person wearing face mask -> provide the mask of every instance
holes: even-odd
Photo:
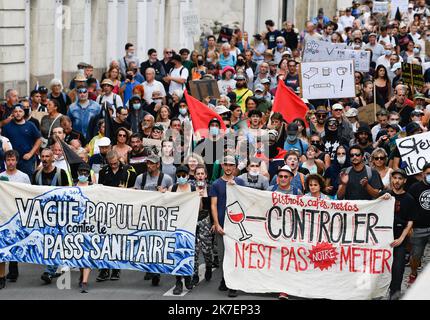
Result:
[[[247,168],[247,172],[238,177],[243,180],[246,186],[254,189],[263,190],[269,190],[269,179],[261,174],[261,160],[256,158],[251,158],[248,162]]]
[[[417,269],[421,264],[421,260],[426,246],[430,239],[430,209],[428,205],[428,196],[430,193],[430,163],[427,163],[422,170],[422,181],[417,182],[410,187],[407,191],[411,194],[414,199],[414,202],[417,204],[416,219],[414,220],[413,231],[410,241],[412,248],[410,264],[411,269],[411,273],[407,284],[412,285],[415,281],[417,277]]]
[[[134,63],[135,61],[136,65],[140,65],[139,60],[139,59],[135,54],[135,48],[133,44],[128,42],[125,46],[125,56],[120,59],[119,60],[119,66],[122,73],[125,74],[129,67],[129,63],[133,61]]]
[[[149,114],[148,113],[145,109],[145,105],[146,105],[145,101],[141,99],[139,95],[133,95],[129,101],[129,112],[127,120],[131,127],[130,127],[133,133],[138,133],[139,131],[139,125],[142,121],[145,115]]]
[[[265,89],[264,85],[260,84],[259,84],[255,86],[254,98],[256,99],[257,105],[257,110],[261,111],[263,113],[267,112],[267,110],[271,109],[272,105],[272,103],[265,98]]]
[[[197,188],[193,185],[188,182],[189,175],[189,170],[187,166],[180,165],[176,170],[176,184],[172,185],[169,189],[170,192],[196,192]],[[183,285],[182,278],[184,278],[185,286],[190,291],[193,287],[192,276],[176,276],[176,284],[173,290],[173,295],[180,295],[183,291]]]
[[[86,163],[81,163],[78,168],[78,181],[76,184],[77,187],[83,188],[87,187],[91,185],[90,180],[90,175],[91,171],[89,165]],[[81,289],[81,293],[88,293],[88,285],[89,277],[91,270],[90,268],[80,268],[79,287]]]
[[[214,164],[218,161],[220,161],[224,155],[224,140],[225,134],[221,130],[221,123],[218,118],[214,118],[210,120],[208,126],[209,132],[208,137],[199,141],[197,145],[194,150],[194,153],[201,155],[203,157],[208,173],[208,177],[212,177],[213,175]]]
[[[291,57],[292,53],[290,49],[286,47],[286,42],[284,37],[282,36],[278,36],[276,39],[276,48],[273,49],[274,57],[274,62],[277,64],[279,64],[284,54],[287,53],[288,53]]]
[[[339,135],[339,123],[335,117],[330,117],[326,120],[324,134],[322,141],[325,148],[324,152],[330,155],[331,160],[334,160],[335,156],[335,150],[341,145],[345,146],[349,146],[349,142],[350,141]]]
[[[343,146],[339,146],[335,152],[335,157],[331,164],[327,169],[324,174],[325,183],[326,187],[327,185],[326,192],[331,198],[334,198],[337,192],[340,182],[340,172],[345,169],[351,166],[350,161],[348,155],[347,149]]]
[[[205,65],[204,64],[204,59],[202,54],[198,54],[197,57],[197,66],[193,67],[191,71],[192,79],[193,80],[199,80],[207,73],[207,69]]]
[[[427,132],[428,130],[423,124],[424,111],[418,108],[411,112],[411,122],[415,122],[415,123],[419,124],[423,132]]]
[[[298,127],[297,123],[293,122],[294,123],[290,123],[287,127],[287,136],[284,145],[283,149],[288,151],[294,149],[294,150],[298,150],[300,154],[300,156],[306,154],[306,152],[308,148],[308,144],[300,139],[298,137]]]
[[[179,114],[177,118],[181,121],[181,125],[182,124],[185,122],[189,122],[187,123],[191,124],[191,121],[189,113],[187,104],[185,100],[186,99],[182,100],[181,100],[179,104]]]

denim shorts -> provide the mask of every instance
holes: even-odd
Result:
[[[425,248],[430,239],[430,228],[414,228],[413,233],[410,239],[410,242],[412,246],[412,256],[417,259],[421,259],[424,253]]]

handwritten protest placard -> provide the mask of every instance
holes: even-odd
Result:
[[[2,198],[0,205],[0,261],[12,261],[48,265],[65,265],[71,267],[85,267],[95,269],[127,269],[178,275],[192,275],[194,270],[194,251],[196,223],[199,209],[200,199],[196,193],[161,193],[106,187],[97,185],[84,188],[58,188],[26,185],[17,183],[1,182],[0,187]]]
[[[408,175],[413,175],[422,172],[424,165],[428,163],[428,159],[430,159],[430,132],[419,134],[396,140],[397,146],[399,150],[401,157],[401,168],[405,170]]]
[[[333,201],[268,192],[236,186],[227,186],[227,206],[224,232],[225,255],[224,260],[224,275],[227,287],[251,293],[285,292],[291,295],[308,298],[349,299],[369,299],[385,295],[391,280],[392,250],[390,244],[393,240],[393,229],[394,199],[370,201]]]
[[[185,30],[186,34],[191,37],[198,36],[199,36],[201,32],[200,27],[200,21],[198,12],[194,10],[187,10],[189,11],[184,11],[182,17],[183,23]]]
[[[402,63],[402,78],[404,79],[405,83],[410,85],[417,86],[423,86],[424,82],[423,69],[421,65],[415,64],[406,63]]]
[[[365,50],[343,50],[335,49],[334,54],[335,60],[350,60],[350,59],[354,60],[355,71],[365,72],[369,72],[370,66],[370,52]]]
[[[373,13],[380,13],[384,14],[388,13],[389,6],[389,2],[385,2],[375,1],[373,3]]]
[[[337,61],[334,64],[332,61],[322,62],[309,62],[301,64],[301,71],[300,78],[303,98],[310,99],[321,99],[342,98],[355,97],[354,68],[354,62],[351,60],[346,60],[344,61]]]
[[[337,59],[335,51],[337,49],[347,49],[347,43],[333,43],[324,41],[314,40],[308,40],[305,44],[303,55],[303,62],[308,62],[329,61],[333,61]]]

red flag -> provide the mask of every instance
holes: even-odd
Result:
[[[301,118],[305,121],[305,116],[309,109],[299,96],[296,95],[290,88],[285,85],[284,81],[279,81],[272,109],[273,112],[278,112],[282,114],[284,119],[290,124],[295,118]]]
[[[187,90],[185,90],[184,95],[187,103],[193,126],[194,132],[199,133],[201,137],[207,138],[208,134],[208,126],[211,119],[216,118],[220,121],[221,125],[221,129],[225,130],[227,129],[220,115],[198,100],[188,94]]]

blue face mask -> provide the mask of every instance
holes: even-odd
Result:
[[[177,178],[177,183],[180,185],[184,185],[188,182],[188,178],[184,177],[186,178],[182,177],[178,177],[180,178]]]
[[[209,131],[212,136],[216,136],[218,135],[220,131],[218,127],[210,127],[210,130]]]
[[[184,116],[187,114],[187,108],[180,108],[179,111],[180,114]]]
[[[430,175],[426,175],[425,179],[427,184],[430,184]]]
[[[133,104],[134,111],[135,110],[139,110],[141,106],[140,104]]]
[[[420,53],[420,49],[418,48],[414,48],[413,50],[414,54],[419,54]]]
[[[287,135],[287,140],[290,142],[294,142],[297,138],[297,136],[295,135]]]
[[[262,95],[257,95],[256,93],[255,98],[258,99],[262,99],[265,97]]]
[[[284,44],[277,44],[277,48],[280,49],[284,48]]]
[[[78,175],[78,180],[80,183],[84,183],[88,182],[89,178],[89,177],[84,175],[80,175],[79,177]]]

